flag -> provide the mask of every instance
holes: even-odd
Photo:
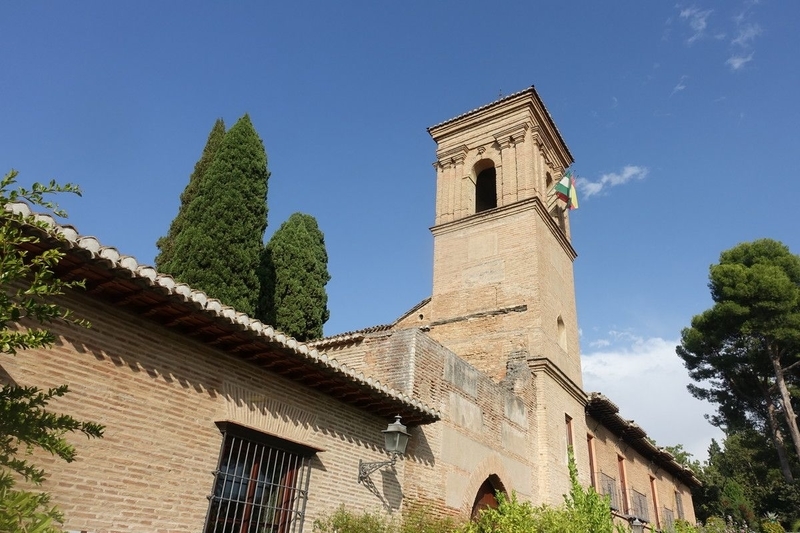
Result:
[[[568,171],[560,181],[556,184],[555,189],[556,194],[559,199],[565,202],[568,209],[578,209],[578,203],[575,178],[573,176],[571,171]]]
[[[570,172],[570,181],[569,198],[568,209],[576,209],[579,207],[578,202],[576,185],[576,181],[574,176]]]

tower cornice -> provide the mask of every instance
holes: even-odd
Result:
[[[490,122],[501,117],[519,115],[520,123],[512,128],[524,127],[525,124],[534,124],[533,129],[538,129],[543,142],[552,152],[555,157],[554,166],[569,167],[574,159],[547,109],[533,86],[529,88],[468,112],[449,120],[428,128],[429,133],[441,150],[445,152],[450,149],[449,143],[453,140],[464,145],[463,134],[474,128],[474,124]]]
[[[562,230],[548,213],[546,208],[539,197],[532,197],[508,205],[477,213],[467,217],[433,226],[430,230],[434,237],[453,232],[495,220],[510,216],[517,213],[533,209],[546,225],[570,259],[574,261],[577,257],[577,253]]]

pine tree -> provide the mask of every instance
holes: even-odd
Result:
[[[172,274],[178,270],[174,253],[174,242],[185,226],[186,211],[188,206],[197,195],[202,180],[212,163],[225,135],[225,126],[222,119],[217,119],[210,133],[202,154],[189,178],[189,182],[180,197],[181,203],[178,213],[171,224],[167,235],[158,239],[156,244],[160,251],[155,260],[156,268],[163,273]]]
[[[324,323],[329,319],[325,286],[330,279],[327,267],[328,258],[323,234],[313,216],[295,212],[275,233],[264,250],[261,310],[263,320],[299,340],[304,341],[321,337]]]
[[[717,404],[718,413],[710,419],[728,432],[756,427],[762,429],[771,440],[781,465],[781,471],[787,483],[794,483],[793,462],[800,457],[800,433],[792,395],[800,368],[800,256],[795,255],[782,243],[769,239],[762,239],[747,243],[742,243],[722,253],[719,264],[710,267],[709,284],[714,305],[692,319],[691,326],[682,331],[681,343],[677,350],[696,385],[690,385],[689,390],[696,397]],[[795,456],[787,449],[792,444]],[[788,444],[785,438],[787,433],[790,439]]]
[[[248,116],[244,115],[225,135],[208,170],[198,184],[196,195],[186,207],[181,231],[174,240],[173,255],[175,268],[170,272],[176,279],[204,292],[220,301],[253,316],[260,289],[259,271],[267,213],[266,199],[269,174],[265,149]]]

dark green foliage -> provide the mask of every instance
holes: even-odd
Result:
[[[13,385],[5,385],[0,390],[0,466],[13,470],[25,478],[37,484],[43,483],[45,476],[44,471],[30,464],[24,452],[29,447],[34,445],[71,463],[75,458],[77,452],[62,436],[67,433],[79,431],[91,437],[99,437],[102,433],[102,427],[93,423],[79,421],[70,416],[57,414],[47,411],[47,406],[52,399],[64,396],[68,391],[68,386],[64,385],[44,391],[34,387],[25,387]]]
[[[323,234],[312,216],[295,212],[275,233],[265,248],[262,265],[263,280],[262,285],[261,318],[281,331],[303,341],[322,337],[323,326],[329,317],[325,287],[330,278],[327,268],[328,259]]]
[[[800,518],[800,486],[785,481],[781,472],[779,463],[768,437],[752,429],[728,435],[721,447],[715,440],[709,448],[709,460],[701,467],[695,467],[696,474],[702,483],[701,487],[692,490],[697,519],[705,522],[714,517],[731,517],[736,523],[745,523],[755,527],[761,518],[772,513],[782,522],[787,525]]]
[[[172,274],[178,270],[180,258],[176,258],[174,254],[174,244],[175,240],[185,227],[186,210],[188,206],[196,197],[201,187],[201,183],[210,167],[223,140],[225,133],[225,127],[222,119],[218,119],[213,126],[202,154],[189,178],[189,182],[180,197],[181,202],[178,213],[171,224],[167,235],[158,239],[156,244],[160,251],[155,260],[156,267],[160,272]]]
[[[78,326],[89,327],[84,321],[72,318],[70,311],[53,300],[69,289],[82,286],[80,282],[65,282],[55,275],[54,269],[64,255],[59,249],[50,249],[38,254],[27,252],[23,246],[39,243],[41,239],[29,229],[36,227],[56,239],[62,238],[57,232],[32,216],[15,215],[5,209],[10,203],[24,200],[33,205],[52,210],[56,215],[65,216],[53,203],[46,200],[45,195],[56,192],[80,192],[78,188],[69,184],[61,186],[52,181],[49,185],[33,184],[32,189],[14,188],[17,173],[13,170],[0,181],[0,352],[12,357],[22,350],[48,348],[55,342],[54,335],[44,326],[58,319]],[[45,472],[31,463],[29,452],[38,447],[70,463],[75,457],[75,448],[64,438],[67,433],[80,432],[89,437],[101,437],[104,428],[96,423],[80,421],[68,415],[56,414],[46,410],[50,401],[66,394],[69,388],[65,385],[45,391],[31,386],[25,387],[10,383],[0,387],[0,531],[52,533],[60,530],[54,524],[61,521],[61,514],[49,506],[49,496],[44,493],[15,489],[17,475],[38,486],[45,480]],[[26,327],[19,327],[24,319]]]
[[[209,169],[199,183],[195,196],[186,207],[181,232],[175,237],[173,252],[175,266],[171,273],[177,279],[240,311],[253,315],[256,308],[260,287],[258,273],[263,247],[263,237],[266,226],[267,208],[266,204],[268,172],[266,155],[263,144],[246,114],[226,133]]]
[[[749,243],[743,243],[721,254],[720,262],[710,268],[710,287],[715,306],[692,319],[691,327],[683,330],[681,344],[677,350],[692,378],[701,384],[689,386],[693,395],[717,404],[718,411],[711,421],[730,432],[755,429],[768,436],[779,460],[784,478],[788,483],[793,481],[791,446],[800,456],[800,433],[797,427],[792,391],[797,389],[800,367],[800,257],[793,254],[781,243],[766,238]]]

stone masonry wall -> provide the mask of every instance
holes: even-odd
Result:
[[[422,502],[438,514],[464,516],[469,514],[479,487],[491,475],[497,476],[507,491],[515,490],[522,498],[538,501],[542,496],[535,494],[534,481],[537,455],[535,433],[530,417],[536,408],[532,381],[529,372],[524,372],[513,382],[498,384],[415,327],[372,336],[356,344],[330,351],[355,364],[355,354],[364,354],[366,371],[378,379],[417,398],[442,412],[442,422],[413,429],[401,485],[407,503]]]

